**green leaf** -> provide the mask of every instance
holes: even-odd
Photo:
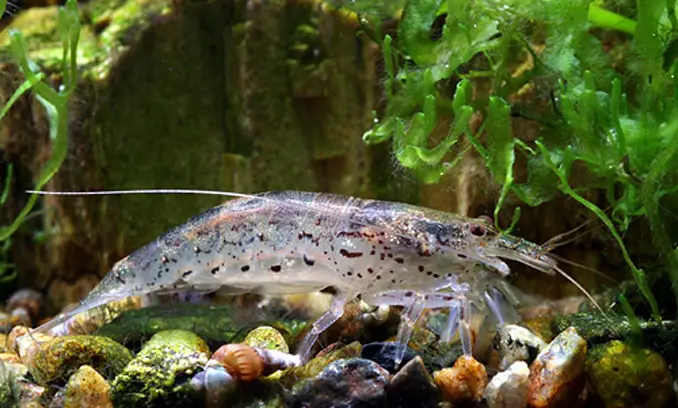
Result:
[[[419,65],[428,65],[435,62],[435,54],[433,50],[435,43],[431,38],[431,28],[433,23],[444,0],[409,0],[406,4],[403,13],[403,18],[399,25],[399,30],[398,35],[400,47],[405,52]]]

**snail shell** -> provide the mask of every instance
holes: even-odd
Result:
[[[255,349],[249,346],[242,344],[228,344],[221,347],[212,355],[211,360],[217,361],[224,366],[228,373],[238,380],[243,381],[254,381],[262,375],[264,368],[264,363],[263,359]]]

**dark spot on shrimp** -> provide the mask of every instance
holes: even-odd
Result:
[[[404,296],[406,297],[410,297],[414,294],[413,293],[412,291],[409,291],[405,292]]]
[[[432,276],[433,274],[433,272],[432,271],[428,271],[426,272],[427,276]]]
[[[357,273],[357,277],[362,279],[362,277],[363,277],[361,273]]]
[[[193,270],[189,270],[184,272],[183,272],[181,276],[183,277],[181,278],[185,278],[189,276],[193,273]]]
[[[419,265],[418,268],[419,272],[424,272],[425,269],[423,265]]]
[[[437,279],[441,277],[440,276],[439,274],[433,274],[433,277]]]
[[[371,274],[375,271],[371,268],[367,268],[367,272],[370,274]]]
[[[201,249],[199,247],[195,246],[194,246],[193,250],[195,254],[197,254],[201,253]]]
[[[467,259],[468,257],[468,256],[462,253],[458,253],[457,256],[458,258],[463,259]]]
[[[265,240],[264,239],[264,234],[262,233],[258,233],[260,234],[257,234],[258,239],[261,241]]]
[[[250,266],[249,265],[245,265],[241,267],[241,271],[244,272],[246,272],[250,270]]]
[[[340,252],[341,255],[347,258],[355,258],[360,257],[364,254],[361,252],[352,252],[348,251],[345,249],[341,249]]]
[[[345,273],[348,275],[346,276],[352,276],[353,274],[353,273],[349,271],[350,272]]]
[[[126,281],[122,278],[121,274],[116,274],[115,276],[117,280],[123,284],[126,284]]]
[[[161,259],[161,263],[164,264],[168,263],[169,261],[169,260],[166,256],[162,256]]]
[[[304,263],[308,266],[313,266],[315,264],[315,260],[308,258],[304,253],[303,257]]]
[[[274,265],[270,267],[270,270],[275,273],[277,273],[281,271],[281,265]]]
[[[396,257],[398,258],[394,258],[394,261],[400,264],[403,264],[404,263],[404,259],[400,257]]]
[[[376,278],[377,280],[381,280],[382,279],[381,275],[377,275]]]
[[[218,272],[220,268],[219,267],[215,267],[210,270],[212,271],[210,271],[212,275],[214,275]]]

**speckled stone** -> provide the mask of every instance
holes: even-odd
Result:
[[[434,372],[433,376],[436,384],[442,392],[445,399],[454,403],[460,403],[481,400],[485,388],[488,382],[487,374],[484,365],[479,362],[470,356],[462,355],[457,359],[455,363],[451,368],[447,368]]]
[[[537,357],[530,367],[530,383],[528,395],[528,407],[542,408],[566,405],[578,397],[584,387],[584,369],[587,350],[587,343],[577,332],[575,328],[571,327],[559,334]]]
[[[329,365],[316,377],[305,381],[295,386],[292,393],[286,401],[286,407],[300,408],[305,407],[319,407],[368,408],[385,406],[386,400],[386,388],[391,375],[384,369],[372,361],[359,358],[336,360]]]
[[[84,365],[79,368],[77,372],[70,377],[67,385],[64,400],[63,408],[87,408],[91,407],[104,408],[113,408],[110,397],[110,387],[107,381],[95,370],[91,366]]]

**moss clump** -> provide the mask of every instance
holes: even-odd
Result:
[[[590,384],[607,408],[652,407],[663,407],[671,397],[672,391],[672,377],[663,358],[652,350],[646,349],[635,349],[620,341],[616,340],[592,349],[587,358],[586,371]]]
[[[555,317],[551,323],[551,329],[553,333],[560,333],[570,327],[575,327],[577,331],[587,342],[594,343],[600,343],[614,339],[618,339],[629,333],[630,329],[629,323],[627,319],[623,317],[611,316],[605,316],[599,313],[577,313],[569,315]]]
[[[194,406],[198,397],[195,393],[190,383],[191,377],[207,363],[209,350],[207,344],[194,333],[184,330],[169,330],[155,334],[144,346],[138,354],[115,380],[111,383],[111,395],[115,406],[136,407],[189,407]]]
[[[94,336],[79,335],[58,337],[41,345],[30,371],[37,383],[44,384],[56,381],[64,382],[83,365],[89,365],[105,377],[113,377],[122,371],[132,358],[131,352],[120,344],[109,338],[101,336]]]

